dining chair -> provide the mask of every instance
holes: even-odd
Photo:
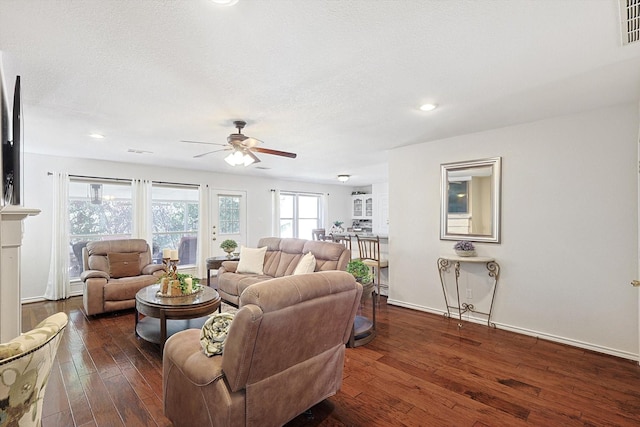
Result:
[[[313,240],[322,241],[324,241],[326,237],[326,232],[324,228],[320,228],[322,229],[312,229],[312,236]]]
[[[352,239],[350,235],[331,235],[333,242],[339,243],[343,245],[348,249],[349,254],[349,258],[351,261],[352,255]]]
[[[380,240],[379,236],[367,237],[356,236],[359,252],[359,257],[365,265],[369,266],[373,271],[377,288],[377,294],[380,295],[380,269],[388,267],[388,260],[382,257],[380,250]]]

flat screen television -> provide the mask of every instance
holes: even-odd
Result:
[[[20,76],[17,76],[14,88],[12,115],[12,140],[3,145],[3,179],[5,204],[21,205],[20,197],[21,179],[20,167],[21,135],[21,87]]]
[[[7,89],[2,63],[0,61],[0,91],[1,151],[2,198],[1,203],[3,206],[10,205],[21,205],[21,156],[22,134],[22,118],[21,87],[20,76],[16,76],[12,97]],[[10,98],[12,101],[10,109]]]

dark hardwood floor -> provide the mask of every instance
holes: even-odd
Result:
[[[366,346],[347,350],[343,384],[340,393],[314,406],[312,420],[303,415],[289,422],[289,426],[640,426],[640,367],[634,362],[470,323],[459,329],[455,320],[448,320],[440,316],[387,305],[383,299],[379,312],[379,336]],[[135,337],[133,311],[88,318],[84,313],[80,296],[63,301],[27,304],[23,306],[23,329],[27,330],[48,315],[60,311],[69,313],[70,322],[60,346],[44,400],[43,426],[171,426],[162,411],[162,363],[159,348]]]

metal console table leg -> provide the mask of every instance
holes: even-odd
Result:
[[[451,309],[457,309],[459,320],[458,327],[462,328],[462,313],[471,312],[487,315],[487,326],[496,328],[495,323],[491,322],[491,318],[500,270],[500,266],[493,258],[481,257],[465,257],[450,256],[438,258],[437,262],[439,274],[447,311],[444,316],[451,319]],[[459,284],[459,280],[461,264],[465,262],[472,263],[485,263],[489,277],[493,278],[492,291],[489,312],[483,312],[476,310],[473,304],[465,303],[460,304]],[[448,272],[453,263],[456,290],[457,306],[451,305],[448,298],[445,285],[445,273]]]

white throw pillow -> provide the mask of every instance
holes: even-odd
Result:
[[[299,261],[293,273],[293,275],[312,273],[315,271],[316,264],[316,260],[314,255],[310,252],[306,253]]]
[[[267,248],[266,246],[261,248],[249,248],[241,246],[239,263],[236,270],[238,273],[249,274],[256,274],[263,275],[263,270],[264,260]]]

